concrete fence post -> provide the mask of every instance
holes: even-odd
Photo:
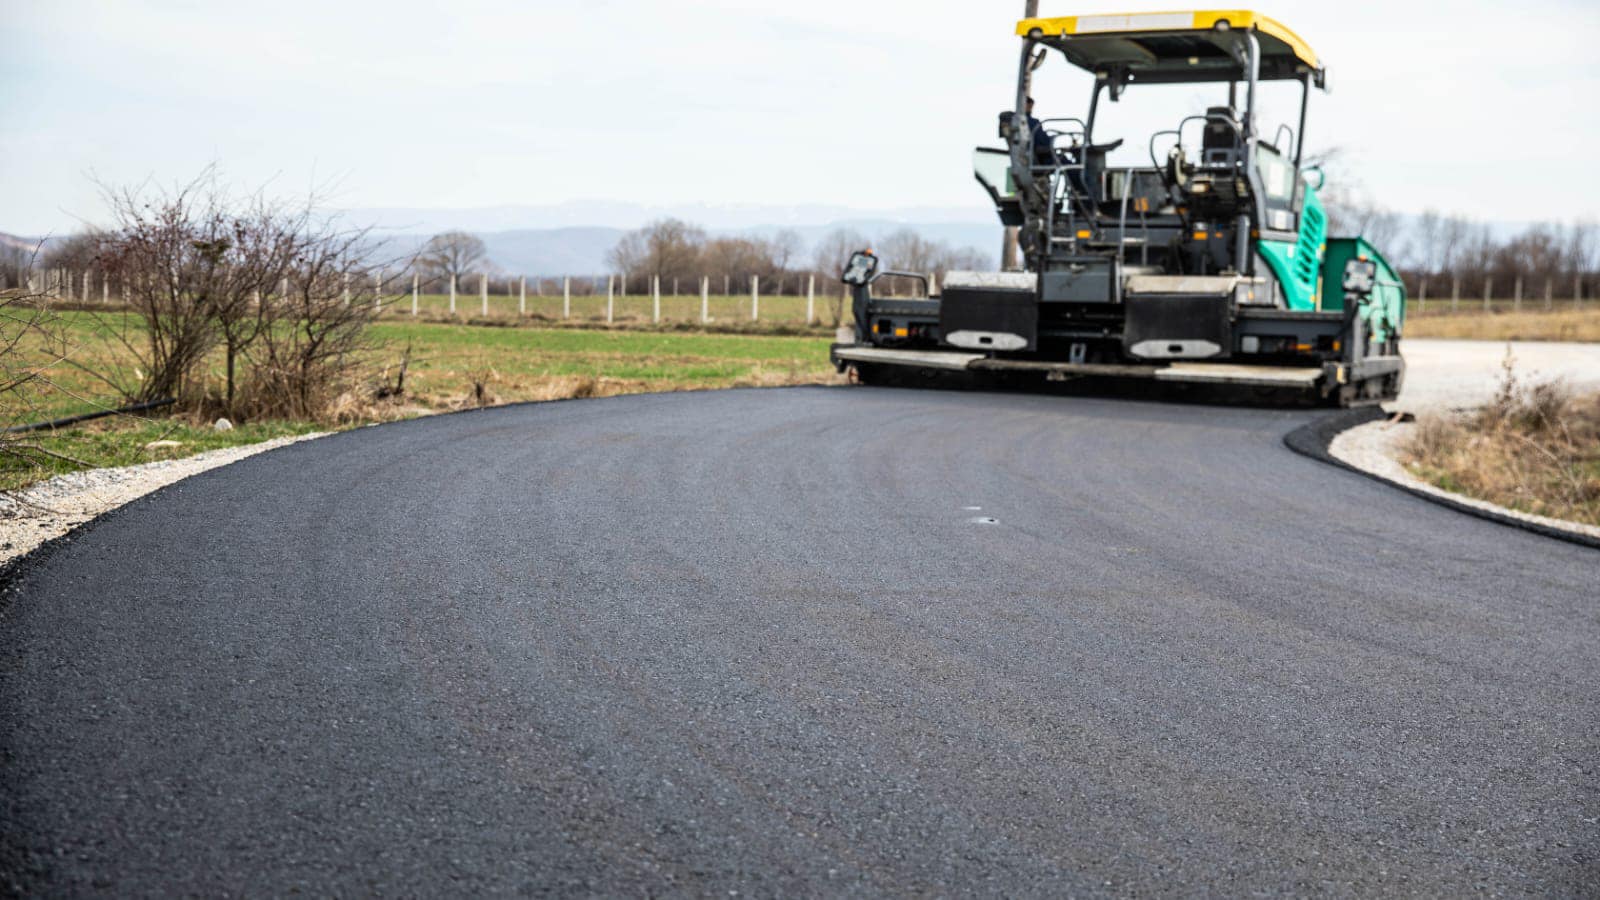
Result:
[[[253,306],[259,309],[261,307],[262,297],[259,287],[252,289],[252,302]]]
[[[676,298],[679,296],[679,278],[675,276],[672,280],[672,296]]]
[[[751,282],[751,313],[752,321],[759,321],[759,275],[752,275]]]
[[[280,294],[282,299],[287,302],[289,298],[289,279],[285,277],[281,280]]]
[[[1574,275],[1574,309],[1581,310],[1583,305],[1583,287],[1581,275]]]
[[[709,322],[709,276],[702,276],[701,281],[701,307],[700,320],[702,324]]]
[[[414,272],[413,277],[411,296],[412,301],[411,305],[411,316],[416,317],[419,312],[419,275]]]
[[[380,309],[383,289],[383,271],[380,269],[374,272],[374,298],[373,309]]]
[[[1488,313],[1491,309],[1491,303],[1493,278],[1485,278],[1483,298],[1483,311]]]
[[[1419,281],[1419,294],[1418,298],[1419,312],[1425,312],[1426,308],[1427,292],[1428,281],[1426,277],[1422,277]]]
[[[607,275],[607,293],[606,320],[607,324],[612,324],[614,319],[614,294],[613,287],[614,277]]]
[[[1522,304],[1523,286],[1523,281],[1522,276],[1518,275],[1514,281],[1513,300],[1513,307],[1515,312],[1520,312]]]
[[[457,275],[451,274],[449,281],[449,311],[451,315],[455,315],[457,311]]]
[[[1553,280],[1547,277],[1544,286],[1544,308],[1548,311],[1552,309],[1553,305]]]
[[[1451,304],[1450,308],[1452,313],[1458,312],[1459,303],[1459,277],[1452,276],[1451,300]]]
[[[807,281],[807,290],[806,323],[808,327],[814,323],[815,317],[814,310],[815,294],[814,290],[815,284],[815,278],[814,274],[809,274]]]
[[[101,282],[101,299],[102,305],[109,305],[109,275],[102,273]]]
[[[86,269],[83,273],[82,290],[82,295],[81,299],[86,303],[90,300],[91,275],[90,271]]]
[[[350,303],[351,298],[349,284],[349,272],[343,272],[341,280],[341,286],[342,300],[347,307]]]
[[[661,314],[660,275],[653,275],[651,283],[653,306],[652,322],[659,325]]]
[[[730,279],[730,275],[725,274],[724,279],[724,296],[728,296],[731,295]]]
[[[570,317],[570,276],[563,276],[563,311],[562,315],[563,319]]]
[[[519,282],[519,315],[526,316],[526,276],[521,276]],[[536,281],[536,288],[538,286]]]
[[[541,277],[535,279],[536,296],[544,297],[542,289],[543,285],[543,278]],[[525,295],[525,277],[523,283],[523,290]]]
[[[489,312],[488,303],[488,295],[486,274],[480,273],[479,280],[480,284],[481,312],[482,316],[487,317]]]

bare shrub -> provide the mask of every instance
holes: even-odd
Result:
[[[145,188],[106,192],[117,225],[102,241],[101,265],[120,280],[130,313],[95,312],[99,335],[120,343],[137,362],[131,374],[94,373],[131,400],[177,397],[180,410],[199,415],[220,411],[233,419],[264,418],[319,419],[332,399],[345,390],[366,349],[367,328],[382,308],[367,260],[374,251],[364,230],[345,230],[315,212],[315,198],[296,206],[273,203],[260,193],[237,199],[219,185],[214,171],[208,170],[197,179],[171,190]],[[207,368],[219,351],[222,364],[221,391],[212,392]]]
[[[290,274],[285,276],[288,292],[260,305],[256,335],[246,351],[251,367],[248,401],[240,409],[249,416],[306,419],[322,419],[328,404],[354,382],[373,346],[367,329],[381,311],[383,299],[373,293],[369,267],[362,261],[368,249],[366,231],[342,231],[334,223],[319,223],[306,216],[299,219]]]
[[[1561,381],[1520,383],[1508,354],[1499,389],[1491,402],[1467,415],[1422,418],[1407,447],[1408,462],[1417,473],[1441,486],[1526,511],[1600,525],[1600,393],[1580,397]]]

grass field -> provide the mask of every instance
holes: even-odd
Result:
[[[827,383],[839,380],[826,359],[830,336],[780,336],[612,329],[500,327],[389,320],[373,325],[368,380],[339,404],[340,423],[345,426],[489,404],[643,392],[804,383]],[[119,416],[57,431],[36,433],[24,439],[57,456],[0,457],[0,489],[10,489],[83,466],[123,465],[327,428],[308,423],[250,422],[228,432],[215,432],[207,422]],[[131,382],[133,361],[126,351],[106,340],[93,315],[67,311],[62,320],[72,339],[75,365],[57,365],[49,372],[51,384],[29,409],[9,412],[20,419],[40,421],[119,405],[115,392],[86,369]],[[404,397],[396,401],[373,401],[371,389],[381,382],[392,384],[409,350]],[[177,440],[181,447],[146,452],[145,445],[158,440]],[[211,374],[220,381],[219,366]]]
[[[1547,312],[1542,310],[1516,312],[1509,310],[1485,313],[1478,309],[1456,313],[1442,312],[1416,313],[1414,307],[1408,310],[1405,331],[1406,338],[1443,338],[1504,341],[1508,340],[1600,342],[1600,302],[1594,302],[1579,311],[1571,308]]]

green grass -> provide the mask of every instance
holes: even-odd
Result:
[[[18,453],[0,455],[0,490],[11,490],[57,475],[86,468],[76,462],[36,451],[34,447],[89,463],[92,467],[124,466],[189,456],[209,450],[254,443],[286,435],[301,435],[324,429],[313,423],[263,422],[246,424],[221,433],[208,425],[196,425],[173,419],[137,419],[124,417],[86,423],[73,428],[20,435]],[[145,449],[147,444],[158,441],[178,441],[180,446]]]

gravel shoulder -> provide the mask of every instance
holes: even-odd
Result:
[[[155,490],[201,472],[289,444],[324,436],[327,431],[204,452],[187,458],[157,461],[133,466],[94,469],[56,476],[17,492],[0,493],[0,567],[91,520]]]
[[[1600,389],[1600,344],[1544,342],[1499,342],[1456,340],[1410,340],[1404,345],[1407,362],[1406,383],[1397,401],[1384,405],[1387,411],[1423,417],[1445,415],[1486,404],[1499,388],[1508,353],[1518,381],[1526,383],[1558,379],[1578,389]],[[1558,530],[1600,538],[1600,528],[1523,512],[1438,488],[1410,474],[1399,459],[1416,426],[1414,422],[1379,420],[1354,427],[1335,437],[1328,451],[1336,459],[1403,488],[1443,498],[1482,511]]]

